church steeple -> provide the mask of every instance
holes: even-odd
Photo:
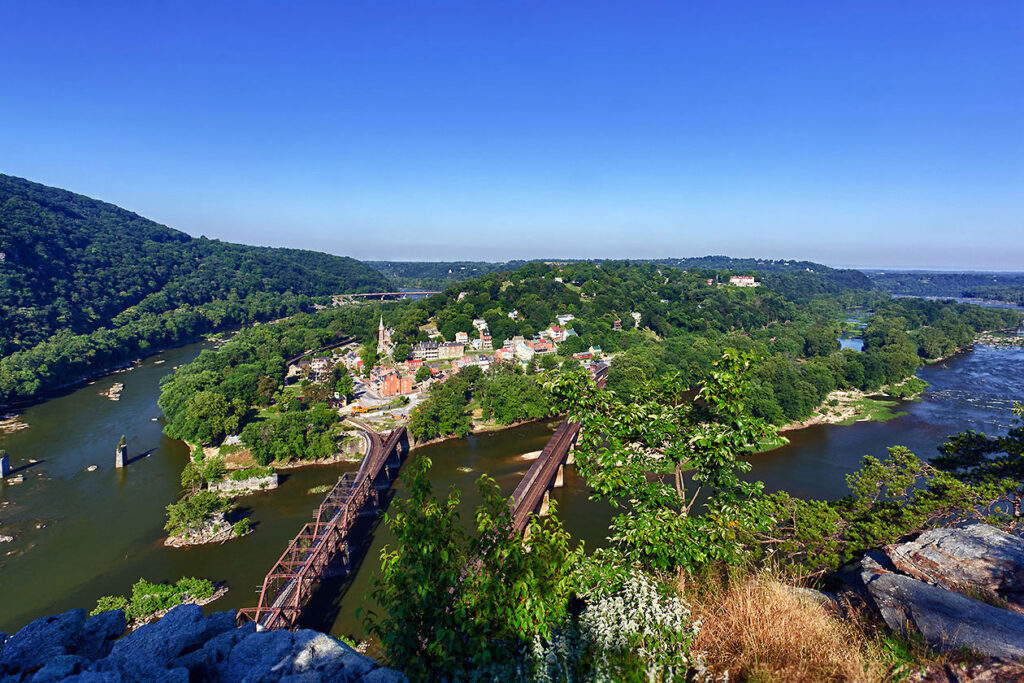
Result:
[[[384,355],[388,353],[390,344],[391,343],[389,331],[385,327],[383,320],[383,316],[381,316],[378,331],[378,355]]]

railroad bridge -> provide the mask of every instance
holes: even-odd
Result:
[[[380,492],[388,489],[408,447],[406,427],[401,426],[390,432],[384,439],[373,429],[360,424],[369,442],[367,452],[357,472],[344,474],[323,500],[313,522],[305,524],[267,575],[261,589],[258,605],[253,608],[244,608],[238,611],[238,622],[254,621],[260,629],[296,628],[303,611],[318,582],[330,566],[347,568],[350,563],[348,536],[360,515],[377,508]]]
[[[564,486],[564,466],[572,463],[571,451],[578,438],[581,426],[578,422],[564,420],[559,426],[538,457],[533,463],[515,490],[512,497],[513,513],[513,525],[517,532],[526,534],[530,518],[534,514],[544,515],[548,509],[551,489]],[[604,388],[607,380],[607,366],[602,366],[594,375],[598,388]]]
[[[340,563],[347,568],[350,562],[348,537],[357,519],[365,512],[375,510],[379,502],[379,492],[388,489],[408,447],[408,438],[405,426],[397,427],[384,439],[370,427],[349,418],[362,428],[369,442],[366,454],[357,472],[343,475],[321,503],[314,521],[304,526],[265,578],[257,607],[240,609],[238,613],[238,622],[254,621],[260,629],[296,628],[303,611],[318,582],[332,563]],[[581,424],[566,419],[559,426],[512,494],[513,524],[518,533],[526,534],[531,515],[545,513],[549,504],[550,489],[563,486],[565,464],[571,464],[571,449],[579,435]],[[604,388],[607,376],[607,365],[594,374],[598,388]]]

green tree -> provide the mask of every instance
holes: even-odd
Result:
[[[766,498],[767,509],[775,523],[762,538],[777,558],[783,559],[804,575],[832,570],[870,550],[935,526],[980,519],[998,521],[997,505],[1020,484],[1019,479],[1009,482],[999,478],[972,483],[964,481],[921,460],[905,447],[889,448],[889,456],[883,461],[870,456],[864,458],[861,470],[846,477],[851,493],[837,501],[803,500],[781,491]]]
[[[424,365],[419,367],[416,372],[415,377],[415,381],[418,383],[424,382],[432,376],[431,369]]]
[[[1024,494],[1024,405],[1016,402],[1012,408],[1013,424],[1007,435],[1000,437],[991,437],[969,430],[956,435],[939,447],[940,455],[931,461],[932,465],[950,473],[960,479],[975,485],[1003,492],[1000,498],[1009,503],[1016,524],[1020,524]]]
[[[548,638],[567,615],[568,602],[574,588],[573,576],[581,551],[570,551],[568,535],[554,516],[532,522],[528,547],[512,527],[511,507],[493,480],[485,476],[478,481],[482,503],[477,509],[473,535],[467,532],[458,518],[459,494],[453,490],[443,502],[435,498],[428,476],[430,459],[419,456],[407,472],[408,496],[393,503],[394,511],[386,519],[397,544],[382,551],[382,570],[371,596],[384,612],[366,614],[371,633],[380,638],[388,662],[407,673],[414,680],[461,680],[471,675],[488,675],[502,679],[514,672],[516,662],[536,638]]]
[[[363,371],[364,375],[369,375],[370,370],[376,365],[379,359],[375,342],[369,342],[364,344],[359,353],[359,357],[363,362]]]
[[[213,518],[215,514],[226,511],[230,507],[229,503],[212,492],[207,490],[203,490],[167,506],[167,521],[164,528],[170,535],[183,536],[189,536],[202,530]]]
[[[577,452],[578,467],[596,494],[627,510],[613,519],[610,542],[622,565],[640,565],[651,570],[675,572],[681,580],[685,574],[713,564],[739,562],[745,555],[744,534],[766,528],[768,521],[759,502],[762,485],[745,481],[739,476],[750,470],[750,464],[737,458],[776,433],[765,421],[751,417],[746,401],[752,357],[729,349],[715,365],[693,401],[686,398],[688,387],[675,376],[637,386],[629,403],[610,393],[596,390],[588,375],[572,374],[557,376],[552,389],[562,408],[583,425]],[[690,469],[694,490],[686,491],[684,472]],[[702,493],[705,497],[700,514],[693,513]]]

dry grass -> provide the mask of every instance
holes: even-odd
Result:
[[[760,681],[882,681],[890,679],[891,669],[881,658],[867,635],[854,623],[838,620],[814,601],[794,591],[768,572],[724,581],[708,580],[689,585],[685,592],[695,618],[700,619],[702,626],[694,650],[706,652],[709,668],[719,674],[728,671],[730,680]]]

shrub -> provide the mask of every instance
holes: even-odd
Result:
[[[691,643],[700,630],[700,624],[692,620],[689,608],[675,595],[664,595],[655,581],[640,573],[630,577],[619,591],[595,601],[587,607],[580,619],[581,629],[591,644],[596,677],[602,680],[631,678],[630,673],[642,670],[648,680],[682,680],[689,670],[702,668],[700,658],[691,655]]]
[[[183,598],[188,597],[196,601],[206,599],[212,596],[215,591],[215,587],[209,580],[192,577],[184,577],[177,582],[176,587],[183,595]]]
[[[273,467],[250,466],[246,468],[232,471],[229,477],[234,481],[244,481],[251,478],[260,478],[272,475],[275,471]]]
[[[243,536],[251,531],[252,528],[250,518],[244,518],[234,524],[232,528],[234,536],[239,537]]]
[[[97,602],[97,606],[89,615],[93,616],[110,611],[121,609],[125,609],[128,604],[128,600],[122,596],[102,596]]]
[[[128,620],[140,620],[159,611],[169,609],[185,602],[198,602],[214,595],[215,587],[209,580],[192,577],[184,577],[175,584],[160,583],[156,585],[141,578],[133,587],[130,600],[122,596],[105,596],[99,599],[96,608],[89,614],[94,615],[117,609],[123,609]]]
[[[225,511],[231,505],[209,490],[202,490],[177,502],[166,506],[168,519],[165,525],[165,530],[171,535],[182,535],[186,536],[197,531],[210,522],[216,513]]]

